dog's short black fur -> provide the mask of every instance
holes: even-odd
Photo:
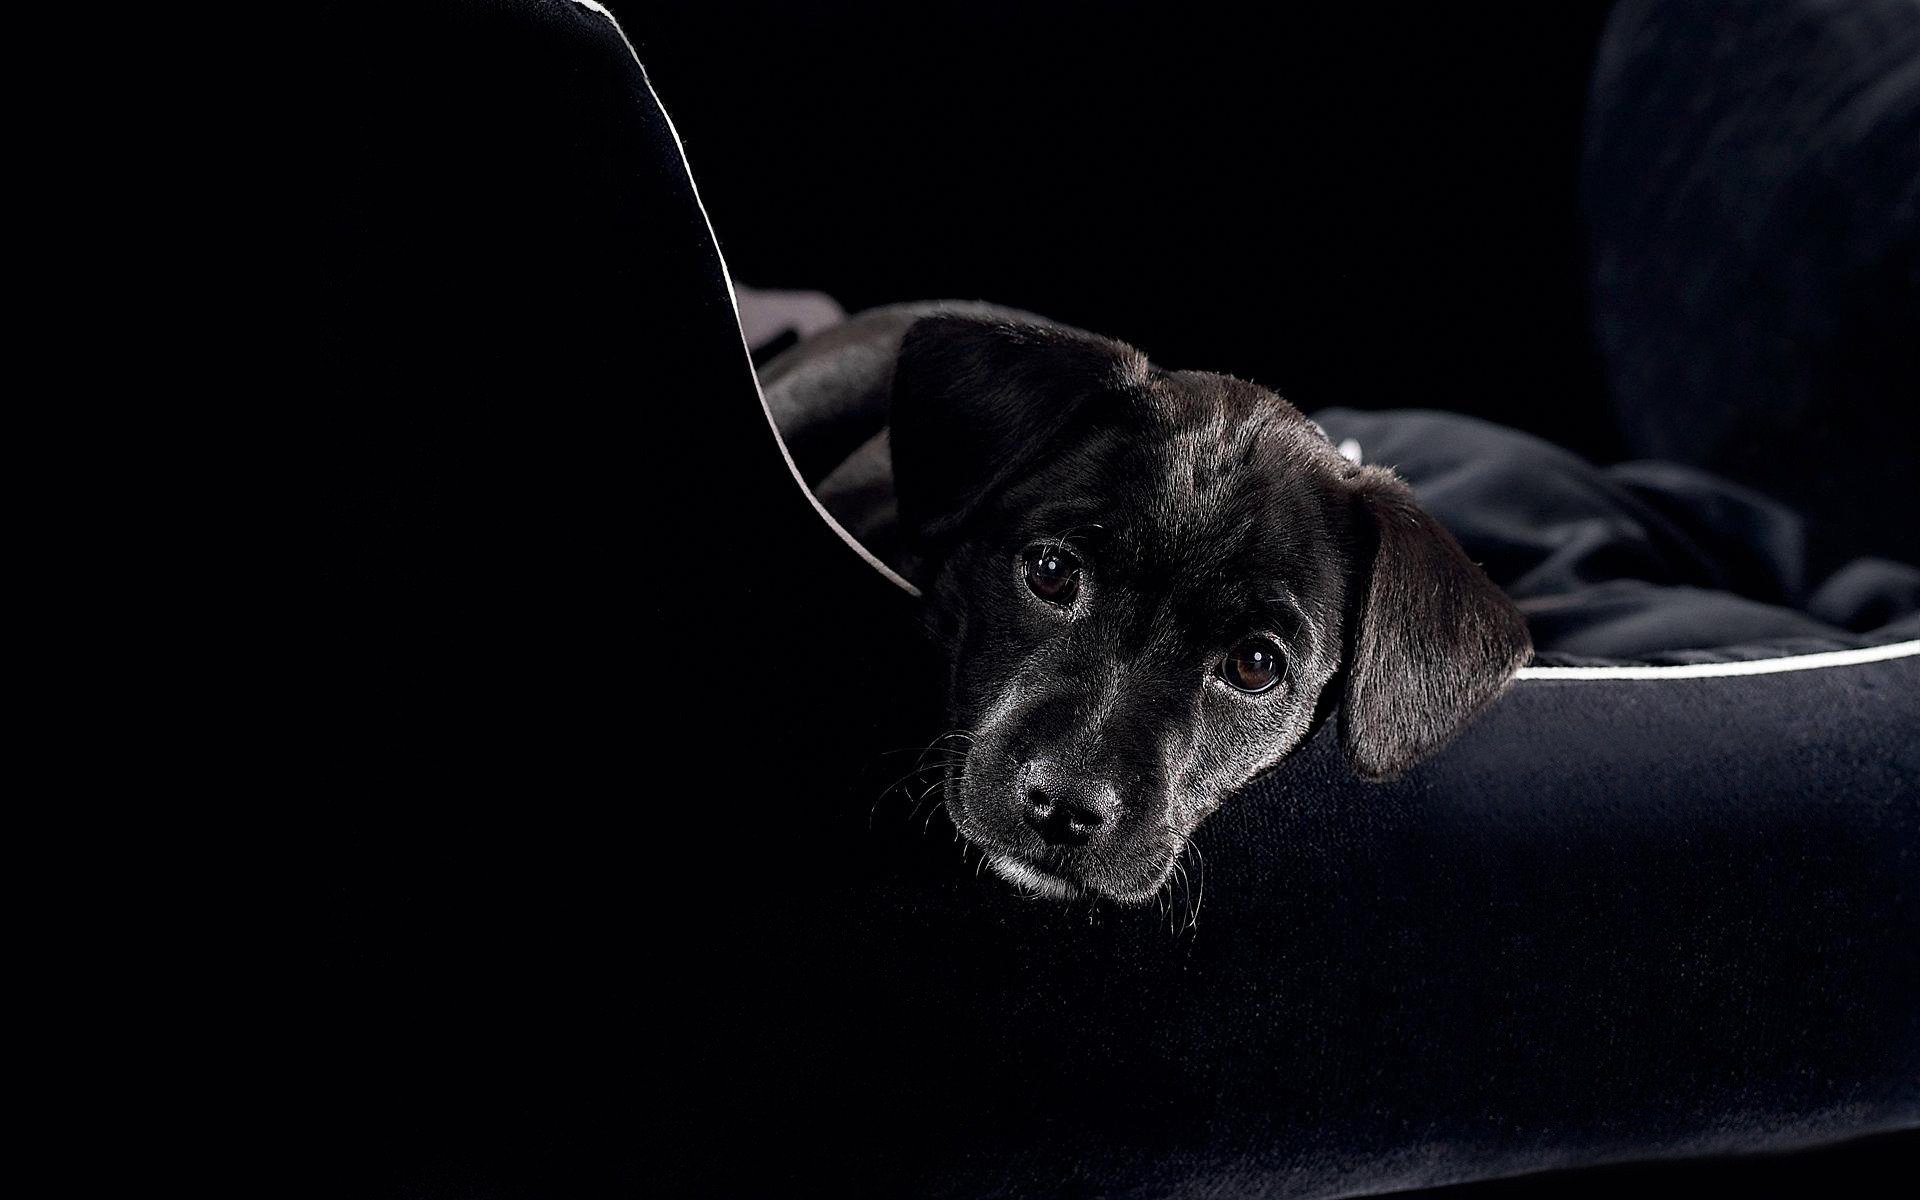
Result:
[[[890,386],[891,478],[897,503],[896,560],[923,591],[948,660],[947,707],[966,747],[943,783],[948,813],[999,874],[1039,894],[1144,902],[1160,891],[1195,828],[1236,789],[1286,756],[1337,708],[1343,750],[1364,778],[1390,778],[1441,747],[1497,694],[1531,653],[1523,617],[1388,470],[1349,463],[1299,411],[1266,389],[1222,375],[1159,369],[1132,347],[1061,326],[979,312],[925,314],[922,308],[863,318],[898,339]]]

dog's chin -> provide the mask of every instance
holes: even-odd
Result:
[[[1044,870],[1021,858],[1004,852],[986,850],[987,864],[990,869],[1024,893],[1039,899],[1069,900],[1085,894],[1087,889],[1078,882]]]
[[[1095,897],[1125,906],[1138,906],[1150,903],[1163,887],[1170,869],[1149,884],[1130,887],[1106,880],[1086,878],[1036,863],[1030,858],[1011,852],[983,847],[987,865],[994,873],[1024,894],[1035,899],[1070,900],[1081,897]]]

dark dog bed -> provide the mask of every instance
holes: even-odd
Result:
[[[1783,1149],[1920,1124],[1919,649],[1900,570],[1759,553],[1793,517],[1696,473],[1591,468],[1499,429],[1410,414],[1323,413],[1330,434],[1398,467],[1516,594],[1577,600],[1534,610],[1543,660],[1447,751],[1390,785],[1355,782],[1324,731],[1204,826],[1205,879],[1163,911],[1038,906],[975,874],[928,808],[886,788],[940,728],[914,601],[812,503],[759,397],[728,281],[676,139],[630,48],[594,5],[534,0],[512,5],[430,4],[343,25],[329,67],[354,81],[320,150],[328,181],[325,346],[312,434],[330,448],[313,548],[320,602],[294,714],[315,763],[295,799],[329,863],[311,1032],[326,1130],[355,1184],[507,1194],[824,1192],[938,1195],[1347,1195],[1624,1159]],[[1555,512],[1589,522],[1592,487],[1632,502],[1579,556]],[[1540,483],[1516,510],[1503,471]]]
[[[1889,1000],[1880,1032],[1899,1042],[1902,967],[1863,961],[1820,983],[1797,974],[1800,959],[1830,970],[1833,927],[1788,895],[1840,886],[1853,933],[1902,911],[1899,863],[1912,828],[1916,762],[1910,745],[1920,664],[1920,571],[1879,558],[1829,563],[1791,509],[1694,467],[1646,462],[1598,468],[1526,434],[1439,412],[1326,410],[1312,415],[1349,457],[1391,464],[1527,613],[1538,653],[1510,693],[1448,751],[1390,787],[1351,781],[1326,733],[1231,802],[1204,836],[1206,875],[1170,898],[1169,929],[1207,928],[1192,946],[1127,944],[1119,997],[1106,977],[1066,997],[997,995],[1019,1019],[1019,1094],[1045,1093],[1098,1057],[1122,1061],[1102,1095],[1121,1094],[1136,1070],[1181,1094],[1206,1121],[1177,1106],[1161,1118],[1191,1141],[1146,1155],[1113,1140],[1105,1122],[1148,1100],[1075,1102],[1074,1152],[1106,1165],[1099,1186],[1129,1193],[1220,1185],[1226,1194],[1322,1190],[1328,1154],[1366,1190],[1459,1177],[1495,1161],[1524,1168],[1624,1155],[1776,1147],[1829,1137],[1861,1114],[1851,1099],[1826,1110],[1806,1086],[1809,1047],[1777,1020],[1850,1010],[1875,993]],[[764,367],[770,412],[792,447],[795,473],[833,504],[843,524],[872,530],[873,548],[838,530],[883,586],[912,589],[886,565],[888,498],[856,475],[885,413],[847,394],[898,341],[898,321],[883,315],[820,330]],[[1348,1055],[1390,1031],[1396,1061],[1367,1063],[1370,1113],[1421,1111],[1439,1145],[1410,1150],[1342,1109],[1335,1129],[1301,1130],[1271,1110],[1274,1063],[1355,1069]],[[1002,1130],[1023,1157],[980,1167],[961,1191],[1061,1187],[1061,1151]],[[1013,988],[1073,986],[1050,961],[1108,937],[1063,925],[1031,943]],[[1912,1086],[1895,1081],[1885,1112],[1895,1126],[1914,1119]],[[1273,998],[1318,993],[1309,1003],[1311,1031],[1293,1026]],[[749,320],[768,327],[781,298],[747,292]],[[1434,1078],[1432,1055],[1454,1072],[1488,1071],[1463,1101],[1460,1077]],[[1297,1101],[1311,1110],[1338,1091],[1317,1079]],[[1835,1027],[1817,1017],[1805,1032],[1832,1052]],[[1059,1120],[1041,1100],[1014,1128]],[[969,945],[967,916],[939,944]],[[1329,1048],[1327,1020],[1353,1043]],[[1481,1115],[1486,1131],[1456,1121],[1460,1110]],[[1196,980],[1210,1001],[1181,1001]],[[1096,977],[1116,969],[1107,945]],[[1223,1150],[1221,1128],[1246,1141]]]

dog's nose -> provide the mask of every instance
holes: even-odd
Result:
[[[1052,845],[1084,845],[1119,814],[1119,798],[1112,785],[1103,781],[1082,778],[1061,769],[1050,760],[1038,760],[1027,764],[1022,774],[1024,791],[1021,804],[1024,821]]]

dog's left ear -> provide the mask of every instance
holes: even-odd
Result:
[[[932,550],[961,527],[988,497],[1009,481],[1029,471],[1077,427],[1111,413],[1122,392],[1146,377],[1146,357],[1118,342],[1055,326],[976,316],[938,315],[919,319],[905,334],[895,368],[888,425],[901,532],[920,553]]]
[[[1455,539],[1416,504],[1408,487],[1388,470],[1367,466],[1354,477],[1355,501],[1363,537],[1370,529],[1374,548],[1356,611],[1341,714],[1341,744],[1353,770],[1367,780],[1389,779],[1441,748],[1499,694],[1532,653],[1525,620],[1511,600],[1469,559]]]

